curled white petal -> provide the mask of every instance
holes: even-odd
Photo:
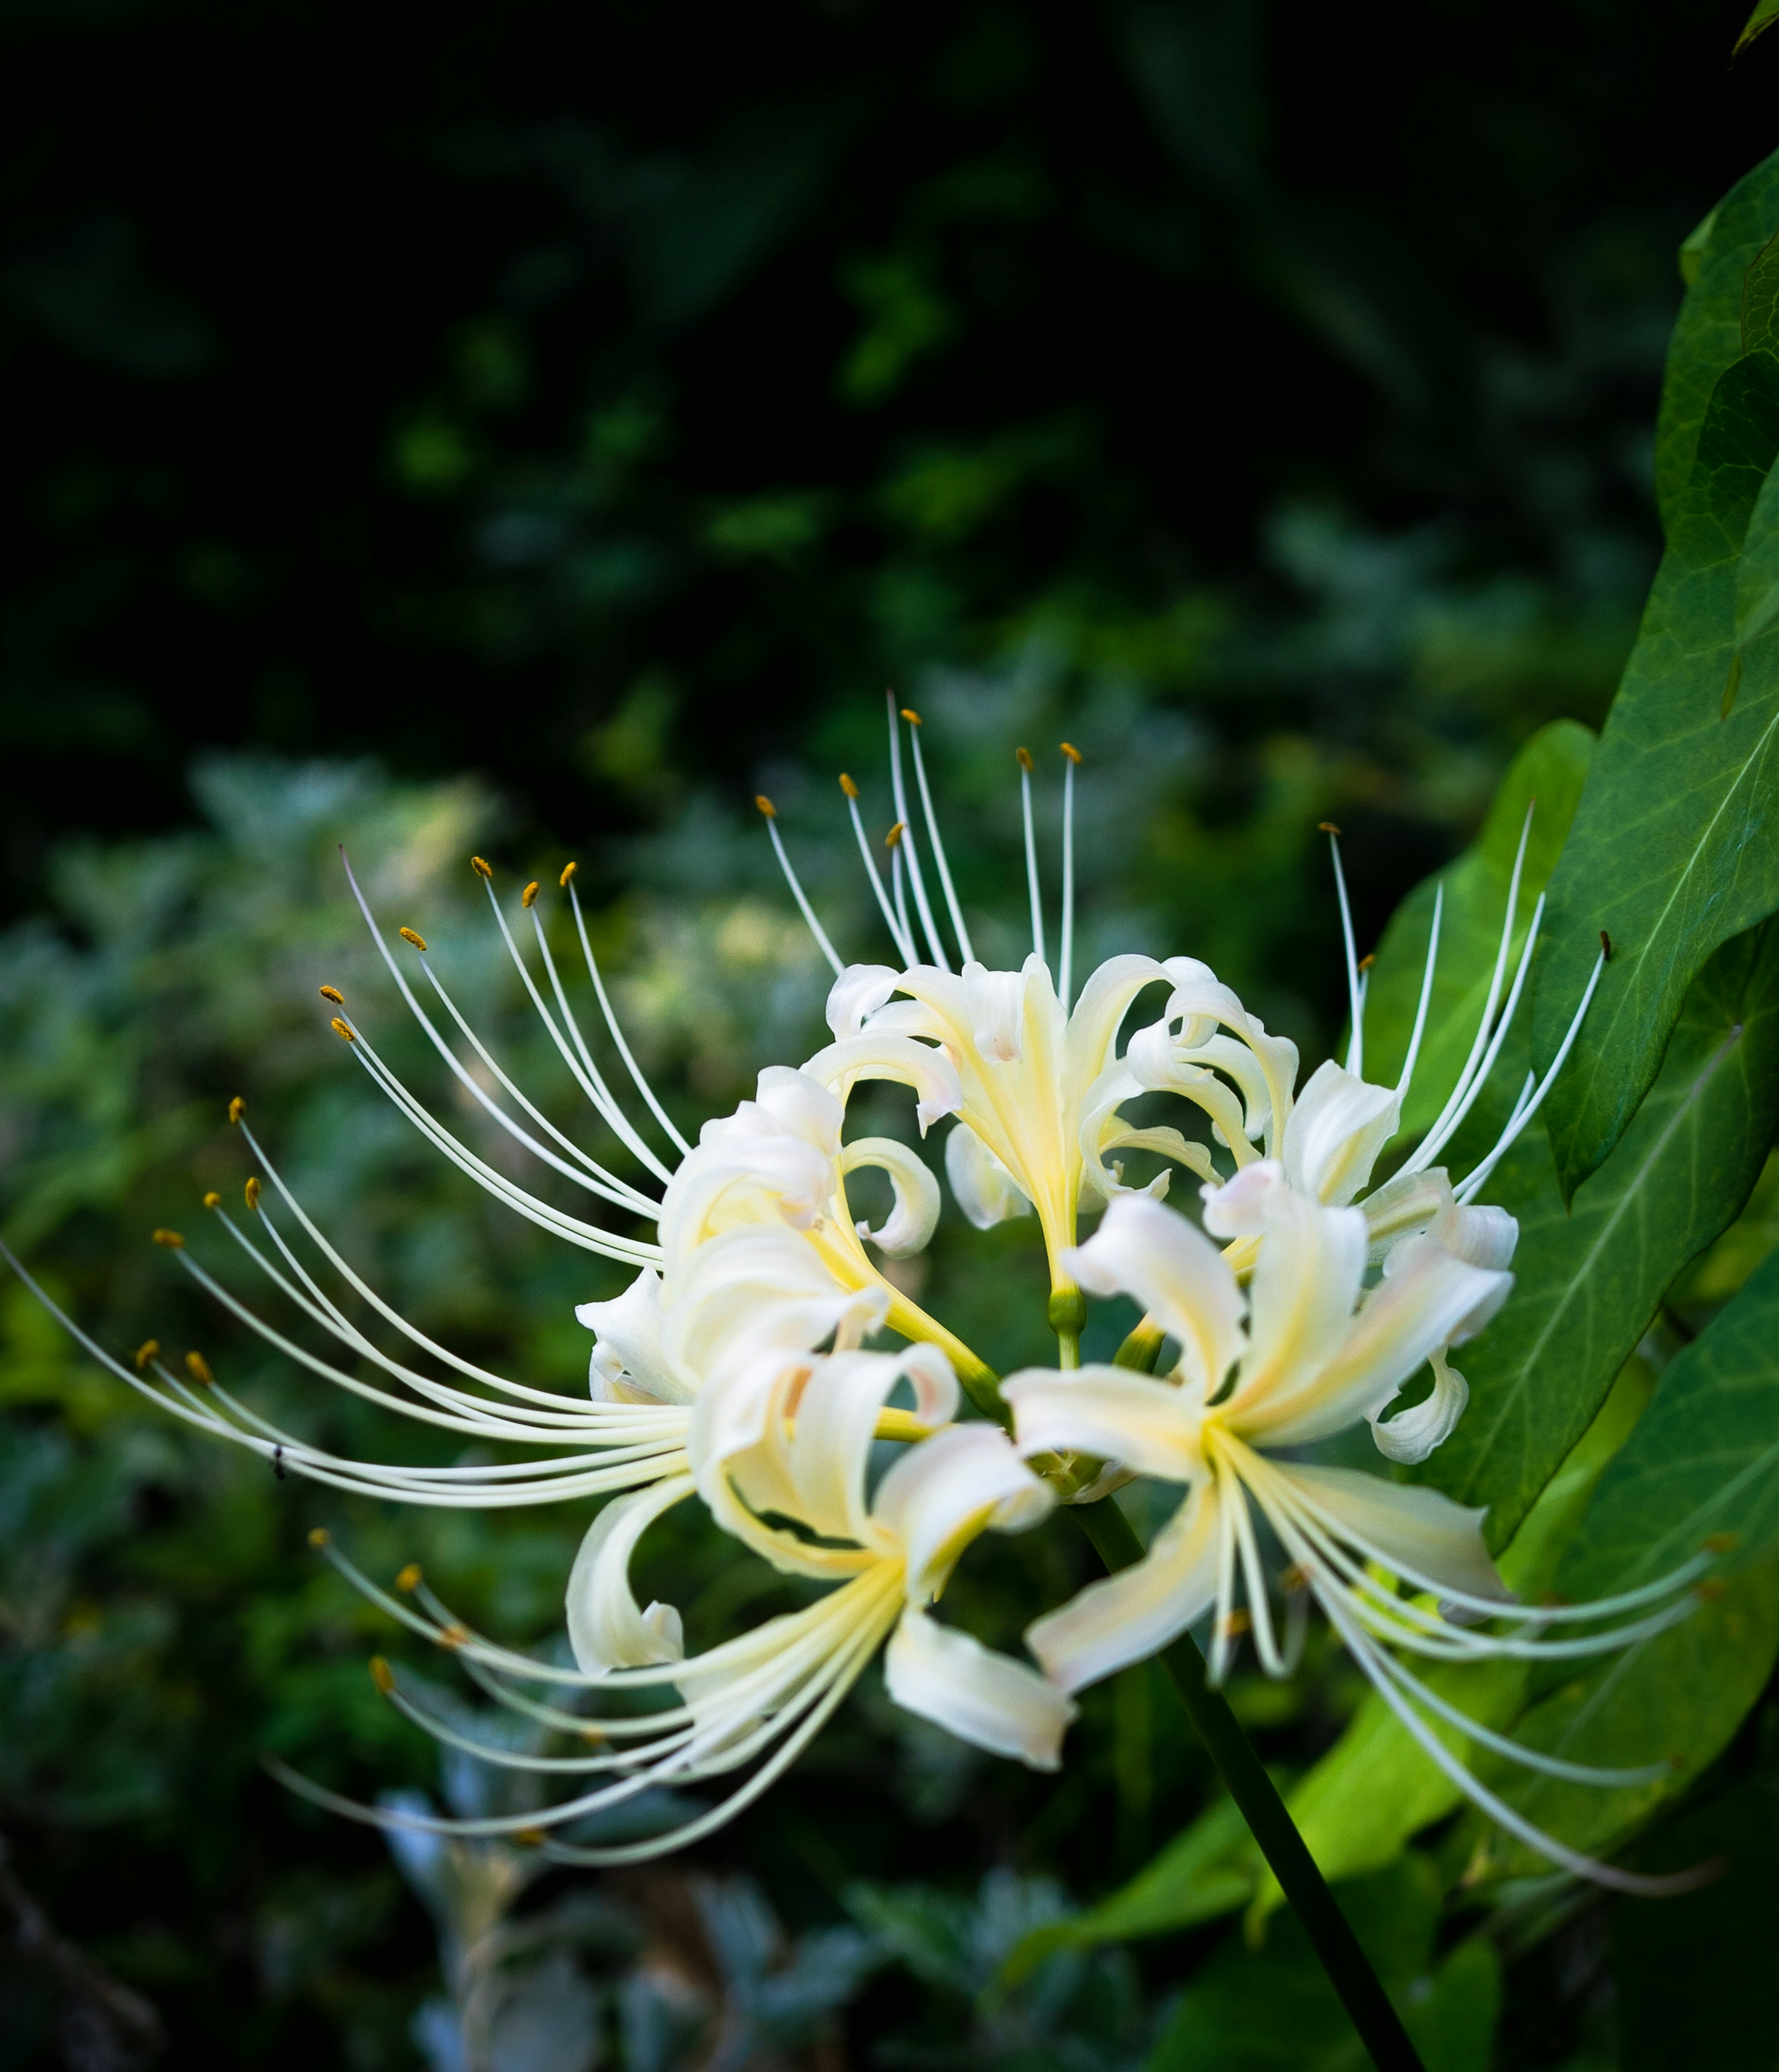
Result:
[[[1093,1237],[1065,1256],[1065,1269],[1090,1293],[1130,1293],[1181,1346],[1181,1370],[1187,1380],[1204,1390],[1213,1392],[1244,1346],[1241,1323],[1245,1304],[1233,1272],[1214,1246],[1178,1215],[1142,1196],[1122,1196],[1111,1203]]]
[[[887,1256],[901,1258],[924,1251],[936,1227],[941,1205],[938,1182],[922,1160],[905,1145],[886,1138],[865,1138],[846,1145],[840,1156],[840,1170],[845,1174],[871,1166],[884,1171],[892,1183],[894,1198],[892,1212],[880,1229],[872,1230],[864,1220],[857,1224],[859,1236],[871,1240]]]
[[[1369,1418],[1373,1436],[1380,1452],[1390,1459],[1408,1465],[1423,1462],[1451,1435],[1468,1403],[1469,1390],[1464,1375],[1450,1367],[1439,1350],[1431,1355],[1435,1388],[1423,1401],[1402,1411],[1386,1423],[1377,1412]]]
[[[978,1229],[987,1229],[1003,1221],[1031,1212],[1032,1201],[1001,1160],[966,1123],[959,1121],[946,1136],[945,1153],[947,1175],[955,1198],[968,1219]]]
[[[1032,1369],[1016,1371],[1003,1383],[1003,1392],[1014,1412],[1018,1445],[1023,1453],[1076,1452],[1117,1462],[1135,1472],[1177,1481],[1192,1480],[1204,1471],[1200,1440],[1204,1412],[1199,1393],[1115,1366],[1092,1364],[1073,1370]]]
[[[662,1339],[663,1310],[661,1279],[655,1269],[644,1268],[622,1295],[609,1301],[579,1304],[574,1312],[578,1321],[596,1334],[590,1362],[589,1385],[591,1396],[597,1401],[688,1403],[693,1392],[670,1367]]]
[[[904,1611],[885,1651],[885,1677],[888,1694],[896,1704],[990,1753],[1020,1760],[1036,1770],[1053,1771],[1060,1768],[1061,1740],[1078,1709],[1065,1693],[1025,1663],[988,1649],[968,1634],[941,1625],[916,1609]]]
[[[916,1094],[916,1118],[922,1133],[944,1115],[956,1112],[963,1102],[956,1067],[942,1051],[908,1037],[885,1034],[873,1028],[862,1034],[835,1041],[807,1060],[801,1070],[843,1097],[857,1080],[885,1079],[908,1084]]]
[[[824,1016],[837,1041],[860,1034],[865,1022],[886,1003],[899,985],[900,974],[888,966],[854,964],[842,970],[830,990]]]
[[[1295,1102],[1282,1137],[1282,1160],[1291,1184],[1330,1205],[1346,1206],[1367,1182],[1377,1156],[1398,1126],[1401,1102],[1395,1090],[1372,1085],[1329,1059],[1318,1068]]]
[[[694,1493],[691,1477],[680,1476],[607,1503],[589,1527],[571,1569],[566,1594],[566,1621],[571,1646],[579,1667],[588,1674],[676,1661],[684,1655],[681,1616],[674,1607],[657,1602],[639,1610],[629,1582],[628,1566],[640,1535],[665,1511]]]
[[[964,1548],[985,1528],[1017,1532],[1028,1528],[1049,1513],[1054,1501],[1051,1490],[1031,1472],[1000,1428],[983,1422],[952,1425],[912,1448],[889,1468],[873,1505],[874,1523],[900,1548],[907,1567],[906,1589],[911,1604],[924,1605],[938,1596]]]

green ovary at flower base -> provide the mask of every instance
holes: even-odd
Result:
[[[1066,748],[1060,969],[1048,962],[1031,808],[1030,758],[1019,752],[1034,947],[1019,971],[990,971],[977,959],[944,853],[913,717],[889,714],[897,824],[885,883],[846,779],[846,804],[898,964],[845,964],[813,915],[772,809],[762,800],[776,855],[835,976],[826,1009],[832,1041],[802,1063],[763,1071],[754,1097],[686,1141],[635,1063],[595,960],[570,865],[562,880],[614,1064],[608,1077],[574,1013],[531,886],[520,902],[535,939],[529,963],[480,860],[498,931],[565,1067],[643,1178],[601,1165],[545,1116],[498,1064],[408,928],[421,989],[352,884],[392,980],[459,1087],[491,1124],[596,1205],[655,1223],[654,1240],[621,1234],[533,1194],[437,1117],[391,1069],[333,989],[334,1026],[359,1064],[427,1141],[509,1207],[565,1243],[633,1269],[625,1292],[577,1312],[595,1335],[585,1398],[499,1375],[426,1337],[381,1297],[313,1221],[233,1107],[268,1186],[249,1182],[245,1226],[208,1198],[232,1245],[336,1352],[326,1359],[249,1306],[173,1233],[160,1233],[180,1265],[246,1327],[318,1377],[477,1445],[523,1448],[529,1457],[430,1469],[336,1458],[273,1425],[197,1368],[187,1381],[145,1348],[140,1373],[78,1336],[115,1374],[178,1417],[326,1485],[411,1503],[505,1507],[615,1495],[590,1526],[567,1589],[572,1669],[474,1634],[424,1587],[391,1596],[328,1544],[327,1556],[391,1615],[457,1655],[488,1693],[594,1751],[545,1758],[474,1745],[379,1670],[392,1701],[451,1745],[575,1784],[554,1807],[460,1831],[561,1830],[659,1786],[750,1774],[708,1811],[648,1839],[602,1848],[550,1841],[566,1860],[632,1860],[680,1845],[729,1819],[792,1762],[880,1650],[892,1700],[978,1745],[1046,1770],[1056,1766],[1077,1689],[1162,1646],[1209,1613],[1213,1677],[1223,1676],[1246,1634],[1268,1671],[1290,1673],[1312,1600],[1410,1731],[1487,1812],[1573,1870],[1637,1885],[1542,1836],[1457,1764],[1427,1722],[1443,1719],[1497,1753],[1604,1786],[1645,1777],[1555,1763],[1461,1719],[1399,1657],[1575,1656],[1622,1645],[1685,1614],[1698,1562],[1633,1598],[1522,1611],[1505,1599],[1470,1513],[1427,1491],[1283,1457],[1363,1420],[1392,1458],[1424,1459],[1463,1413],[1465,1385],[1447,1358],[1505,1297],[1517,1227],[1475,1196],[1550,1084],[1526,1083],[1495,1149],[1456,1185],[1432,1162],[1478,1098],[1518,1003],[1542,908],[1509,980],[1518,866],[1476,1043],[1440,1116],[1390,1181],[1370,1189],[1373,1166],[1397,1128],[1431,998],[1439,907],[1408,1063],[1394,1089],[1363,1079],[1364,979],[1345,926],[1354,1031],[1348,1055],[1296,1090],[1297,1054],[1197,960],[1116,956],[1073,989],[1074,750]],[[908,1145],[843,1135],[854,1089],[881,1079],[912,1088],[920,1131],[952,1118],[943,1162],[957,1205],[978,1226],[1033,1211],[1048,1256],[1061,1364],[1007,1381],[887,1278],[876,1262],[924,1248],[940,1215],[939,1182]],[[994,1652],[931,1613],[955,1566],[984,1531],[1012,1532],[1132,1474],[1180,1483],[1184,1499],[1143,1561],[1036,1620],[1027,1638],[1040,1667]],[[828,1587],[815,1604],[687,1658],[673,1609],[636,1603],[628,1564],[648,1527],[689,1501],[780,1570]],[[1084,1296],[1120,1293],[1143,1305],[1147,1351],[1176,1350],[1164,1375],[1076,1363]],[[1133,1187],[1114,1153],[1151,1153],[1203,1182],[1209,1240],[1163,1202],[1171,1174]],[[1211,1143],[1125,1119],[1131,1101],[1177,1096],[1205,1119]],[[895,1202],[878,1230],[853,1218],[846,1179],[867,1165],[887,1176]],[[663,1688],[680,1702],[655,1713],[583,1708]],[[901,763],[905,719],[926,836],[911,826]],[[348,1314],[352,1297],[406,1343],[398,1358]],[[870,1494],[867,1457],[886,1438],[905,1449]],[[359,1807],[292,1778],[329,1805],[386,1824],[419,1816]],[[1404,1384],[1431,1364],[1432,1393],[1390,1414]],[[958,1420],[960,1379],[979,1407],[1016,1426]],[[1126,1018],[1151,988],[1161,1009],[1119,1044]],[[1256,1515],[1287,1556],[1282,1576],[1268,1574]],[[1108,1464],[1085,1491],[1059,1456]],[[934,868],[957,968],[927,885],[923,848]],[[1102,1203],[1099,1229],[1079,1243],[1081,1209]],[[626,1074],[643,1105],[635,1115],[612,1087]],[[866,1342],[886,1328],[908,1342],[895,1352]]]

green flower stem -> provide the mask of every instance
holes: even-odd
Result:
[[[1420,2058],[1283,1801],[1222,1693],[1211,1686],[1204,1656],[1189,1634],[1184,1634],[1160,1654],[1175,1690],[1303,1928],[1378,2072],[1424,2072]],[[1072,1511],[1109,1572],[1135,1564],[1143,1552],[1135,1531],[1114,1503],[1103,1500]]]

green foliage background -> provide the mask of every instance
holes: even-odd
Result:
[[[1455,1671],[1451,1690],[1477,1716],[1592,1762],[1682,1759],[1629,1803],[1544,1786],[1526,1809],[1567,1840],[1670,1868],[1737,1841],[1724,1884],[1663,1907],[1601,1900],[1494,1844],[1335,1652],[1233,1694],[1436,2071],[1649,2066],[1678,2032],[1715,2066],[1771,2063],[1777,174],[1763,162],[1779,39],[1725,76],[1739,14],[1571,4],[1369,10],[1362,18],[1229,1],[434,10],[423,22],[326,6],[1,12],[0,393],[10,455],[0,569],[0,1155],[6,1235],[107,1344],[199,1345],[259,1401],[342,1451],[392,1436],[349,1400],[319,1400],[190,1303],[144,1238],[246,1170],[221,1123],[239,1092],[290,1178],[427,1328],[494,1362],[575,1386],[587,1346],[571,1309],[611,1290],[443,1174],[356,1078],[314,989],[376,1002],[391,1054],[419,1075],[344,900],[335,843],[547,1083],[463,860],[549,878],[571,854],[657,1083],[682,1121],[732,1105],[759,1064],[803,1054],[826,972],[790,915],[747,800],[764,788],[844,947],[872,942],[831,782],[841,766],[890,818],[881,775],[882,685],[925,713],[966,898],[992,960],[1020,926],[1014,742],[1085,749],[1084,948],[1205,956],[1314,1060],[1345,1007],[1319,819],[1341,822],[1362,933],[1379,951],[1369,1042],[1401,1054],[1437,865],[1447,873],[1452,1073],[1529,796],[1552,904],[1532,1014],[1500,1081],[1548,1058],[1606,927],[1616,944],[1589,1045],[1491,1197],[1522,1218],[1520,1281],[1509,1309],[1467,1355],[1471,1414],[1427,1472],[1489,1506],[1505,1568],[1526,1594],[1629,1588],[1708,1531],[1741,1548],[1721,1598],[1629,1662],[1579,1682]],[[542,1641],[583,1519],[390,1515],[190,1442],[72,1353],[23,1290],[0,1285],[0,1821],[7,1868],[72,1947],[159,2012],[172,2062],[452,2063],[452,1925],[492,1892],[531,1926],[494,2072],[570,2071],[583,2045],[628,2064],[1254,2066],[1357,2062],[1345,2022],[1151,1668],[1093,1692],[1055,1783],[946,1740],[865,1688],[792,1782],[700,1853],[645,1877],[541,1882],[498,1851],[454,1866],[310,1815],[259,1769],[271,1751],[346,1789],[484,1790],[377,1702],[364,1659],[391,1643],[305,1549],[329,1523],[374,1572],[418,1556],[449,1599],[516,1641]],[[1003,1233],[947,1223],[922,1298],[1005,1362],[1044,1356],[1036,1265]],[[146,2032],[27,1955],[0,1963],[0,2065],[129,2062]],[[962,1612],[1008,1641],[1085,1572],[1067,1523],[971,1563]],[[661,1556],[660,1594],[686,1605],[694,1641],[789,1600],[694,1533]],[[1679,2031],[1651,1952],[1691,1952]]]

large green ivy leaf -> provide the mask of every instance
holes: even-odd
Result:
[[[1667,1370],[1648,1416],[1606,1475],[1560,1575],[1563,1593],[1577,1598],[1651,1581],[1693,1554],[1707,1536],[1733,1532],[1739,1560],[1754,1561],[1779,1548],[1779,1253],[1765,1260],[1723,1310]]]
[[[1758,643],[1744,653],[1734,695],[1738,560],[1765,479],[1779,451],[1779,356],[1762,349],[1738,359],[1719,379],[1703,424],[1694,467],[1620,689],[1611,710],[1550,894],[1550,948],[1535,978],[1534,1055],[1542,1071],[1556,1054],[1607,933],[1613,949],[1581,1039],[1546,1108],[1548,1125],[1565,1191],[1571,1191],[1610,1153],[1654,1079],[1686,989],[1712,949],[1779,909],[1779,814],[1773,810],[1779,767],[1779,643]]]
[[[1671,534],[1674,516],[1690,477],[1706,408],[1721,374],[1745,349],[1743,336],[1743,301],[1747,271],[1779,228],[1779,152],[1746,174],[1682,247],[1682,271],[1690,269],[1689,290],[1675,327],[1666,368],[1657,434],[1656,471],[1658,498],[1665,528]]]
[[[1580,1437],[1680,1271],[1734,1220],[1757,1178],[1779,1117],[1779,924],[1738,938],[1713,956],[1689,993],[1657,1083],[1608,1159],[1565,1207],[1548,1144],[1531,1128],[1499,1167],[1486,1194],[1520,1219],[1513,1291],[1500,1315],[1459,1355],[1472,1399],[1455,1433],[1426,1466],[1423,1477],[1465,1503],[1488,1505],[1490,1544],[1503,1546],[1568,1450]]]

